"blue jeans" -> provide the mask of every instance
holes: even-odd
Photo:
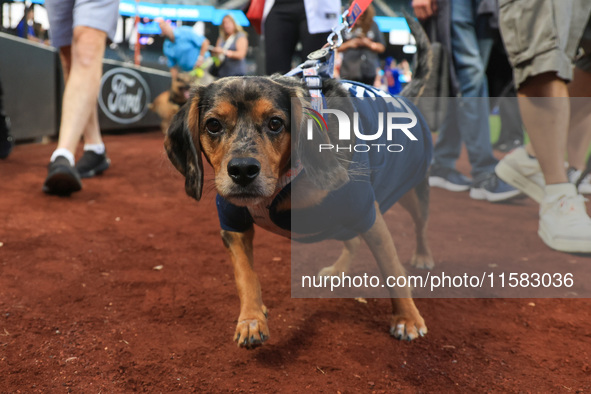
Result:
[[[434,152],[434,163],[445,167],[454,168],[460,154],[462,141],[466,146],[471,166],[471,172],[473,177],[494,171],[497,161],[493,155],[490,140],[488,89],[486,75],[486,69],[493,43],[493,38],[486,17],[477,17],[476,13],[481,0],[452,0],[451,5],[451,30],[453,59],[461,97],[450,99],[449,113],[440,130]]]

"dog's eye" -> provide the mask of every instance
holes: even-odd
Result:
[[[271,131],[276,133],[280,132],[283,128],[283,122],[280,118],[276,117],[274,117],[269,120],[268,127]]]
[[[207,121],[205,126],[206,128],[209,133],[216,134],[222,131],[222,126],[220,122],[216,119],[211,119]]]

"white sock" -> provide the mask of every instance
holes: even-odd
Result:
[[[66,158],[67,158],[70,163],[71,167],[75,165],[75,161],[74,154],[67,149],[65,148],[57,148],[53,153],[50,160],[52,163],[58,156],[62,156]]]
[[[556,197],[563,196],[577,196],[577,190],[574,184],[568,183],[561,183],[559,184],[551,184],[545,186],[545,192],[547,197],[556,196]]]
[[[101,143],[97,144],[85,144],[84,147],[84,151],[92,151],[99,155],[104,154],[105,152],[105,147],[104,143]]]

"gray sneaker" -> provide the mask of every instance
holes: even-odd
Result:
[[[490,202],[500,202],[507,201],[521,195],[521,191],[504,182],[494,173],[487,173],[476,177],[470,190],[470,197],[477,200],[486,200]]]
[[[106,152],[102,154],[98,154],[93,151],[88,150],[84,151],[83,155],[76,164],[76,169],[80,175],[81,178],[87,178],[102,174],[106,170],[110,167],[110,159],[106,156]]]

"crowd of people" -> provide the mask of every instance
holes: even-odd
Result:
[[[591,252],[591,220],[587,214],[582,193],[591,193],[591,175],[585,174],[586,155],[591,144],[591,113],[588,100],[569,101],[569,97],[590,97],[591,86],[591,2],[583,0],[531,0],[528,4],[502,0],[412,0],[415,16],[423,22],[432,41],[440,42],[448,55],[450,95],[447,117],[439,127],[429,179],[430,185],[454,192],[469,192],[471,198],[493,202],[507,201],[525,193],[540,204],[539,235],[550,248],[568,252]],[[68,195],[82,188],[81,179],[101,173],[111,165],[99,129],[96,103],[106,39],[114,37],[118,16],[118,1],[47,0],[45,4],[50,21],[52,45],[59,49],[65,83],[58,145],[51,157],[43,190],[49,194]],[[341,1],[266,0],[261,27],[266,54],[265,73],[286,73],[292,68],[297,44],[301,42],[302,56],[322,47],[342,12]],[[198,77],[209,71],[219,77],[246,75],[247,71],[248,36],[229,14],[222,21],[215,44],[189,26],[176,26],[162,19],[157,20],[165,40],[163,49],[173,80],[181,73],[189,73]],[[357,81],[398,94],[412,76],[408,62],[403,59],[399,64],[392,58],[380,59],[387,47],[383,36],[374,20],[375,11],[370,5],[340,45],[335,77]],[[500,70],[504,58],[507,80],[495,94],[508,96],[512,101],[500,100],[498,108],[505,131],[501,133],[501,141],[495,147],[509,154],[499,161],[492,152],[489,119],[491,107],[487,69]],[[9,155],[13,142],[0,100],[0,159]],[[28,9],[17,29],[22,38],[38,39],[33,27],[33,11]],[[455,168],[462,146],[466,147],[471,168],[469,177]],[[82,137],[84,142],[83,155],[77,162],[73,156]],[[531,141],[522,147],[524,127]],[[496,42],[501,54],[490,58]]]

